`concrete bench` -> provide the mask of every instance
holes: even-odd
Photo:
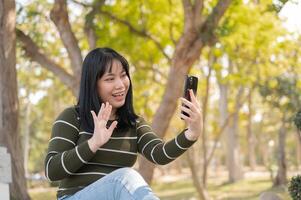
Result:
[[[7,149],[5,147],[1,147],[0,145],[0,199],[3,200],[9,200],[9,183],[13,182],[12,181],[11,170],[11,158],[9,153],[7,153]]]

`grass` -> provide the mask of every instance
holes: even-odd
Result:
[[[243,180],[233,184],[222,183],[220,184],[209,184],[208,191],[209,189],[209,195],[212,199],[221,200],[257,200],[260,194],[265,191],[271,191],[277,193],[284,200],[290,199],[288,194],[286,190],[282,188],[277,188],[271,189],[272,184],[269,180],[265,179],[261,179],[257,178],[258,179],[251,179]],[[161,200],[182,200],[197,199],[197,193],[190,180],[186,180],[167,184],[158,183],[153,186],[153,190],[158,194]]]
[[[38,191],[36,190],[30,191],[30,195],[32,200],[55,200],[56,198],[56,188],[48,188],[44,190],[38,190]]]
[[[210,180],[208,188],[209,195],[212,199],[219,200],[257,200],[260,194],[265,191],[271,191],[277,193],[284,200],[290,200],[289,196],[285,188],[277,188],[271,189],[272,184],[271,181],[265,178],[250,178],[231,184],[226,183],[221,180]],[[154,183],[152,187],[155,193],[159,196],[161,200],[192,200],[197,199],[197,194],[191,179],[180,180],[180,181],[165,183]],[[55,199],[56,188],[38,188],[30,190],[30,194],[33,200],[51,200]]]

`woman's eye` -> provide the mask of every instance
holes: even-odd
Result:
[[[120,76],[125,77],[127,76],[127,74],[123,74]]]
[[[106,81],[111,81],[115,79],[113,78],[110,78],[106,79]]]

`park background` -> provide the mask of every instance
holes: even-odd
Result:
[[[276,194],[283,199],[289,199],[288,184],[291,177],[301,173],[301,137],[296,125],[297,113],[301,106],[301,61],[300,57],[301,49],[301,2],[282,0],[160,0],[130,0],[5,0],[0,2],[1,27],[2,33],[0,41],[1,51],[1,63],[0,84],[1,88],[0,101],[4,106],[1,110],[0,144],[6,146],[12,157],[13,182],[10,186],[12,199],[55,199],[56,182],[51,184],[44,178],[44,161],[51,132],[52,124],[59,113],[68,106],[76,104],[82,61],[89,50],[99,47],[110,47],[118,51],[129,61],[134,93],[134,104],[136,112],[152,124],[156,133],[165,140],[171,139],[185,127],[179,116],[179,98],[182,94],[185,75],[189,74],[199,77],[198,98],[201,102],[204,121],[204,132],[190,150],[169,165],[155,167],[140,157],[135,167],[152,186],[154,190],[162,200],[207,199],[258,199],[261,193],[269,191]]]

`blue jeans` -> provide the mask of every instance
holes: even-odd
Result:
[[[100,179],[89,185],[83,189],[70,196],[65,195],[57,200],[159,200],[159,198],[154,194],[149,186],[138,172],[131,168],[123,168],[116,170]]]

